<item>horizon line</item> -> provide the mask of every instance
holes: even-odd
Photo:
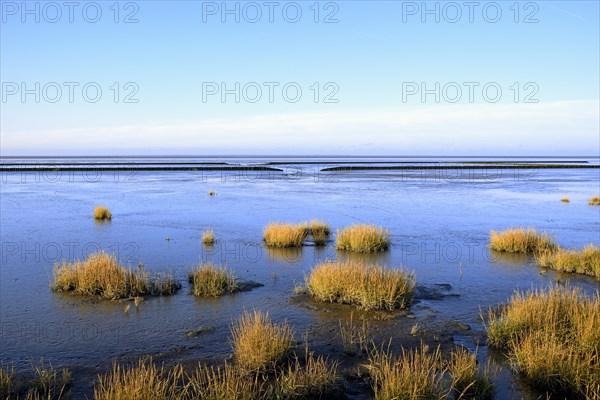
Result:
[[[258,154],[259,155],[247,154],[230,154],[200,155],[188,154],[170,155],[166,154],[156,155],[149,154],[145,155],[137,154],[129,155],[20,155],[0,155],[0,159],[27,159],[44,158],[48,159],[61,158],[65,159],[74,158],[113,158],[117,159],[122,158],[515,158],[519,159],[528,158],[557,158],[561,159],[570,158],[600,158],[600,154],[594,155],[563,155],[559,156],[555,155],[496,155],[419,155],[336,155],[332,154],[328,155],[304,155],[300,154],[296,155]]]

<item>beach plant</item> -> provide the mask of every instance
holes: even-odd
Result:
[[[109,209],[105,206],[96,206],[94,210],[94,219],[100,221],[108,220],[109,222],[112,218],[112,215]]]
[[[560,248],[554,251],[548,251],[539,253],[536,257],[536,261],[539,266],[562,272],[583,274],[588,275],[600,280],[600,249],[592,243],[582,249],[564,249]]]
[[[411,301],[415,283],[414,275],[402,269],[371,265],[365,265],[361,263],[351,261],[346,263],[334,262],[326,262],[315,266],[305,280],[308,293],[316,300],[324,302],[352,304],[363,310],[390,310],[405,308]]]
[[[390,234],[388,230],[374,225],[362,224],[356,224],[337,231],[336,245],[336,249],[341,250],[345,250],[363,253],[367,253],[378,252],[387,250],[390,244]]]
[[[214,244],[215,240],[214,231],[211,229],[208,230],[204,231],[202,235],[202,239],[201,239],[203,243],[204,244],[209,246]]]
[[[232,344],[236,365],[247,371],[256,371],[271,370],[281,363],[289,356],[294,340],[294,333],[292,327],[285,322],[279,324],[271,322],[268,312],[264,313],[258,309],[251,312],[245,311],[238,321],[231,328]]]
[[[152,276],[142,268],[135,270],[123,266],[117,261],[116,256],[101,251],[92,254],[82,261],[55,263],[53,273],[54,277],[51,286],[52,290],[59,292],[69,292],[82,295],[96,296],[112,300],[149,295],[171,295],[181,288],[181,284],[169,274],[164,275],[158,274]]]
[[[264,229],[263,236],[266,246],[278,248],[297,247],[302,247],[309,231],[309,227],[308,223],[295,224],[274,222],[268,224]]]
[[[188,272],[188,280],[192,287],[192,292],[195,296],[202,297],[218,297],[228,293],[233,293],[240,289],[234,272],[228,271],[226,267],[218,267],[211,263],[205,263]]]
[[[598,292],[591,296],[586,296],[580,288],[551,287],[547,289],[516,292],[506,305],[489,310],[486,329],[490,346],[502,349],[508,353],[512,367],[524,380],[541,389],[560,394],[570,393],[571,398],[600,399],[600,330],[597,329],[600,323],[600,298]]]
[[[556,240],[546,233],[539,233],[533,228],[512,228],[502,231],[496,231],[492,230],[490,234],[490,249],[494,251],[516,253],[531,253],[553,251],[557,248]]]

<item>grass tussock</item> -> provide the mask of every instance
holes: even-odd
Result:
[[[208,245],[213,245],[215,242],[215,238],[214,233],[212,229],[210,229],[203,232],[202,237],[201,239],[203,244]]]
[[[390,310],[405,308],[411,301],[415,283],[414,275],[401,269],[387,268],[380,266],[369,266],[356,262],[338,263],[326,262],[316,266],[305,280],[308,293],[318,301],[343,303],[356,305],[359,309],[372,310]]]
[[[327,394],[334,392],[339,379],[337,362],[330,363],[327,359],[322,356],[315,357],[313,353],[306,348],[305,355],[302,363],[297,356],[280,372],[275,374],[274,398],[281,399],[312,399],[327,398]]]
[[[388,230],[374,225],[360,224],[356,224],[337,231],[336,249],[341,250],[345,250],[357,252],[367,253],[384,251],[388,249],[390,244],[390,234]]]
[[[583,274],[588,275],[600,280],[600,248],[591,244],[580,250],[572,249],[574,250],[559,249],[553,252],[545,252],[541,253],[536,256],[536,261],[539,266],[563,272]]]
[[[211,263],[205,263],[189,272],[188,279],[192,286],[192,291],[195,296],[202,297],[218,297],[223,295],[226,293],[235,293],[239,288],[234,272],[230,272],[224,267],[218,267]]]
[[[56,263],[53,270],[54,278],[50,288],[55,291],[73,292],[77,294],[95,296],[111,300],[148,295],[167,295],[174,294],[182,285],[169,275],[164,276],[160,275],[153,277],[141,268],[135,271],[119,264],[115,256],[101,251],[93,254],[83,261],[76,261],[72,263],[62,262],[62,264]]]
[[[337,370],[338,364],[329,362],[321,356],[317,357],[307,352],[302,362],[297,356],[287,365],[270,375],[255,371],[250,373],[233,364],[226,363],[219,367],[209,366],[201,364],[188,374],[179,364],[169,368],[156,366],[151,359],[144,358],[134,365],[122,367],[115,365],[110,373],[100,376],[94,390],[94,400],[145,400],[149,399],[176,400],[211,399],[260,400],[283,399],[307,399],[320,398],[335,390],[339,376]]]
[[[328,235],[330,234],[331,230],[329,225],[322,221],[317,219],[314,219],[310,221],[310,233],[313,235],[317,234]]]
[[[508,350],[514,369],[530,383],[542,389],[561,394],[568,393],[574,398],[600,399],[600,310],[600,298],[598,292],[591,298],[584,295],[581,290],[556,287],[543,290],[516,293],[507,305],[498,310],[490,310],[487,330],[489,345]]]
[[[513,228],[502,231],[491,231],[490,236],[490,247],[493,251],[516,253],[534,253],[548,251],[554,251],[557,247],[555,239],[546,233],[539,233],[533,228]]]
[[[258,310],[251,312],[245,312],[236,324],[232,326],[231,330],[234,355],[237,365],[244,370],[251,371],[259,371],[272,369],[283,361],[289,354],[294,341],[294,333],[291,327],[285,322],[278,324],[271,322],[268,312],[264,313]]]
[[[103,206],[96,206],[94,210],[94,219],[97,220],[110,220],[112,219],[112,215],[110,211],[107,207]]]
[[[471,353],[467,350],[463,348],[459,348],[452,352],[450,362],[448,366],[448,371],[452,380],[451,387],[457,399],[467,399],[490,400],[494,398],[495,390],[494,384],[492,383],[491,376],[492,375],[489,364],[481,369],[478,367],[475,353]]]
[[[330,226],[324,222],[316,219],[310,220],[310,232],[313,238],[315,245],[321,246],[325,244],[329,238],[331,231]]]
[[[561,202],[565,203],[569,203],[570,202],[570,198],[568,196],[565,196],[561,197]]]
[[[258,372],[248,373],[231,364],[225,363],[224,366],[216,367],[204,365],[199,365],[193,373],[188,377],[188,390],[185,396],[178,398],[182,400],[193,399],[220,399],[251,400],[265,398],[264,393],[268,391],[269,384]]]
[[[410,350],[403,349],[399,355],[392,354],[389,349],[379,348],[374,348],[369,357],[367,368],[371,377],[376,400],[400,399],[407,400],[439,400],[451,398],[457,399],[492,399],[494,394],[494,387],[491,381],[488,369],[480,371],[475,361],[475,356],[462,349],[452,352],[450,362],[444,362],[439,346],[431,352],[425,344],[419,348]]]
[[[137,365],[124,366],[114,365],[112,371],[106,374],[100,376],[94,388],[94,400],[135,400],[158,399],[185,399],[186,389],[182,381],[184,377],[184,370],[179,366],[169,369],[162,367],[158,367],[149,359],[140,359]]]
[[[302,247],[304,240],[308,234],[309,230],[309,227],[308,223],[297,224],[281,223],[269,223],[265,228],[263,233],[265,244],[269,247],[281,248],[292,247]]]
[[[412,400],[423,399],[444,399],[449,392],[443,385],[442,359],[439,347],[433,352],[429,352],[427,346],[423,345],[419,349],[411,350],[402,349],[400,356],[393,355],[389,350],[379,349],[374,349],[369,358],[368,370],[373,382],[373,387],[375,395],[375,400],[400,399]]]
[[[600,196],[592,196],[588,201],[588,205],[596,206],[600,205]]]

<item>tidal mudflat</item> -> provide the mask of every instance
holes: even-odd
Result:
[[[212,367],[220,367],[224,382],[241,372],[222,368],[236,365],[241,324],[252,326],[258,319],[286,332],[267,373],[283,382],[305,382],[321,376],[323,385],[310,390],[344,399],[381,398],[400,389],[411,364],[440,384],[431,391],[455,396],[470,376],[487,393],[492,382],[496,399],[547,398],[541,375],[513,371],[514,358],[536,361],[516,345],[522,342],[531,346],[539,336],[508,343],[496,333],[488,348],[489,317],[502,315],[497,305],[508,303],[517,290],[577,289],[577,296],[593,299],[600,287],[594,273],[582,274],[596,258],[586,257],[581,267],[570,268],[573,249],[592,249],[600,245],[600,209],[589,200],[598,194],[600,180],[598,160],[576,163],[577,169],[555,160],[538,168],[543,159],[526,164],[499,159],[489,163],[391,160],[237,160],[197,160],[145,161],[141,168],[123,167],[124,160],[103,160],[101,165],[76,165],[74,160],[28,162],[22,171],[13,159],[3,172],[0,195],[2,258],[0,281],[1,317],[0,360],[17,377],[33,377],[32,366],[42,360],[59,372],[68,367],[72,398],[111,396],[109,384],[126,376],[125,370],[109,375],[115,368],[136,365],[149,376],[154,372],[142,356],[175,374],[178,363],[187,377],[197,375],[196,390],[208,390],[205,383]],[[147,276],[151,286],[156,276],[169,277],[183,286],[166,296],[129,292],[112,300],[70,290],[51,290],[56,264],[83,262],[99,250],[115,256],[115,266]],[[350,301],[321,301],[306,290],[310,275],[318,265],[355,266],[360,264],[402,271],[411,289],[386,303],[389,307],[362,307]],[[521,227],[550,235],[560,250],[540,261],[544,254],[490,250],[490,233]],[[363,223],[381,229],[376,252],[352,251],[362,246],[338,246],[338,233]],[[598,396],[597,388],[559,383],[551,388],[556,398]],[[278,241],[266,236],[265,229],[272,222],[289,223],[290,240]],[[599,351],[593,330],[582,336],[574,355]],[[110,209],[110,219],[94,219],[94,208],[100,204]],[[203,264],[215,266],[209,273],[189,280],[189,274]],[[260,392],[293,397],[283,384]],[[580,321],[593,321],[599,303],[589,300],[590,316]],[[558,337],[555,346],[565,346],[564,338]],[[585,359],[597,367],[598,358]]]

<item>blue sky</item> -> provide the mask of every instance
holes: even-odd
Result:
[[[599,87],[599,1],[475,2],[424,2],[385,1],[215,2],[190,1],[74,2],[71,19],[65,2],[25,2],[1,1],[2,155],[118,154],[287,154],[596,155],[600,152]],[[238,92],[238,103],[233,92],[221,98],[222,88]],[[235,13],[224,14],[224,5]],[[72,103],[69,98],[69,87],[73,88]],[[87,84],[87,99],[81,90]],[[32,91],[23,97],[23,88]]]

